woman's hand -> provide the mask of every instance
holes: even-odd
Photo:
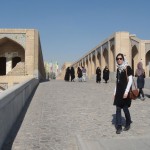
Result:
[[[123,97],[124,99],[127,98],[128,94],[124,93]]]

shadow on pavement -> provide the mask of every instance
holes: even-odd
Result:
[[[116,114],[112,114],[112,121],[111,121],[115,128],[116,128]],[[124,126],[125,128],[126,121],[124,117],[122,117],[122,126]]]
[[[146,94],[144,95],[149,98],[150,98],[150,95]]]

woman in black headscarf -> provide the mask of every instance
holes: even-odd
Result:
[[[106,66],[103,71],[103,78],[105,81],[106,84],[109,79],[109,70],[107,66]]]
[[[79,82],[82,82],[82,71],[80,67],[79,66],[77,70],[78,78]]]
[[[99,83],[100,83],[101,79],[101,71],[99,67],[97,67],[96,72],[96,82]]]
[[[70,69],[69,66],[66,70],[65,79],[65,81],[69,81],[70,77]]]
[[[71,76],[71,83],[73,81],[74,83],[75,76],[75,72],[73,67],[71,67],[71,72],[70,70]]]

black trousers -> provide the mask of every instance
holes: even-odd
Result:
[[[119,126],[123,125],[122,124],[122,118],[121,113],[121,109],[123,109],[125,115],[126,121],[126,126],[130,125],[131,121],[131,118],[130,113],[128,107],[129,106],[124,106],[123,108],[119,107],[116,107],[116,127]]]
[[[139,97],[141,93],[142,95],[142,97],[144,97],[144,93],[142,89],[143,88],[139,88]]]

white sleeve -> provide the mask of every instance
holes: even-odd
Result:
[[[131,87],[133,79],[132,80],[132,76],[131,74],[128,78],[128,82],[125,92],[125,94],[129,94],[128,93]]]
[[[114,91],[114,97],[116,93],[116,85]]]

